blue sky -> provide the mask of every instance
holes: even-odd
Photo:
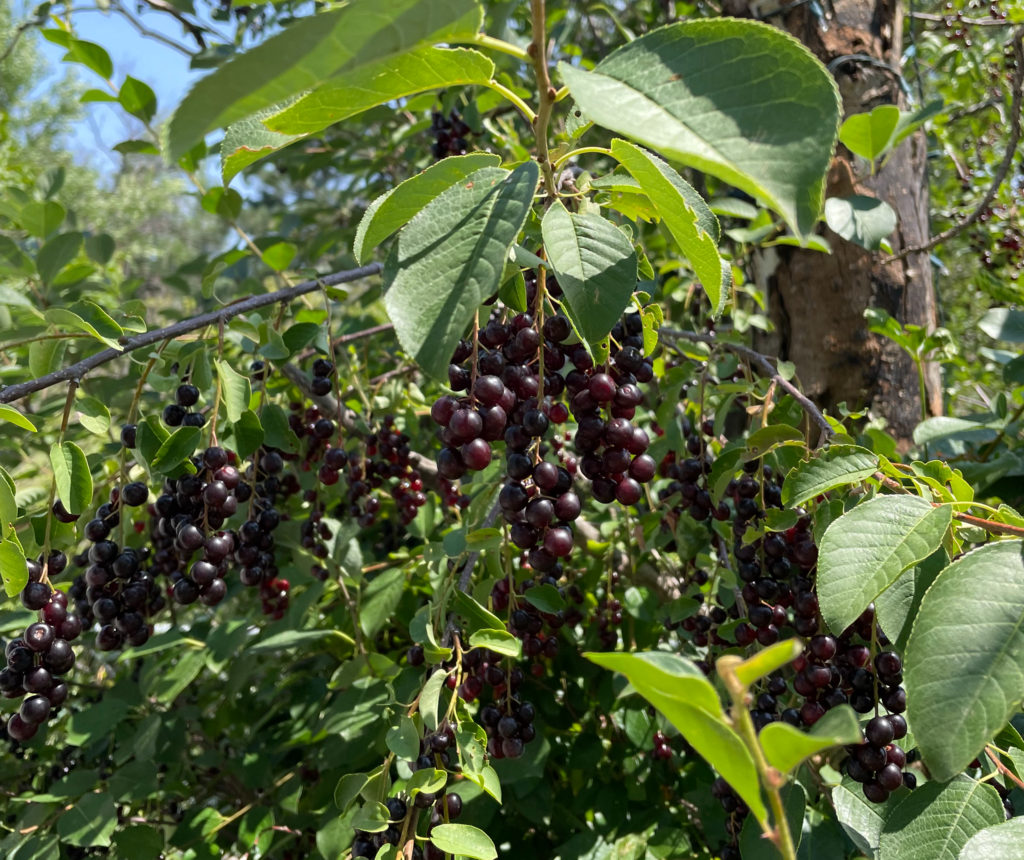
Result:
[[[114,65],[114,81],[119,84],[129,74],[147,83],[158,96],[158,121],[167,118],[188,90],[208,70],[194,71],[189,68],[189,57],[158,40],[144,37],[119,13],[87,10],[73,13],[72,23],[77,37],[100,45],[106,49]],[[110,151],[114,144],[139,134],[140,128],[117,105],[94,103],[83,105],[87,116],[76,127],[71,144],[81,160],[101,170],[111,170],[120,156]],[[194,50],[196,42],[184,35],[181,25],[167,14],[151,11],[134,15],[144,26]],[[63,49],[41,38],[38,44],[50,67],[49,85],[63,74],[62,63]],[[83,66],[75,65],[76,73],[87,87],[105,88],[98,76]],[[45,85],[39,95],[45,98]]]

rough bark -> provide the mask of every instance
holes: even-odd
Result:
[[[928,254],[917,254],[884,266],[877,262],[881,257],[844,240],[827,228],[822,229],[834,252],[830,255],[780,247],[756,257],[755,278],[766,288],[771,318],[777,329],[757,345],[795,363],[802,387],[821,405],[831,409],[844,400],[851,407],[865,406],[888,419],[890,433],[907,440],[921,415],[918,379],[912,361],[893,343],[868,333],[862,313],[870,306],[883,308],[899,321],[934,328],[937,316]],[[841,93],[845,117],[887,103],[907,108],[898,73],[902,44],[902,18],[897,0],[835,0],[824,20],[811,11],[818,4],[802,4],[766,19],[796,36],[833,71]],[[840,144],[828,176],[827,197],[860,193],[883,198],[897,213],[899,227],[889,239],[895,251],[920,244],[929,237],[925,137],[919,132],[900,145],[874,176]],[[941,413],[941,386],[937,367],[927,368],[928,413]],[[727,0],[726,13],[749,17],[751,4],[743,0]]]

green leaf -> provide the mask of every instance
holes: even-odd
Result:
[[[492,839],[483,831],[471,825],[451,824],[441,824],[434,827],[431,832],[430,841],[441,851],[478,860],[495,860],[498,855]]]
[[[931,782],[912,791],[887,815],[880,837],[880,860],[958,860],[961,851],[971,836],[989,826],[1004,821],[1002,802],[994,788],[964,776],[960,776],[947,783]]]
[[[904,570],[927,557],[939,547],[952,519],[952,509],[947,505],[933,506],[921,497],[906,495],[886,495],[873,498],[857,506],[830,524],[820,542],[817,581],[820,612],[827,626],[837,634],[852,624],[876,597],[895,582]]]
[[[385,305],[402,347],[429,376],[445,380],[451,355],[482,302],[497,291],[509,249],[525,223],[539,176],[539,166],[531,160],[510,173],[499,168],[479,169],[431,201],[402,230],[384,267]]]
[[[71,39],[67,46],[68,52],[63,58],[63,62],[74,62],[84,65],[104,79],[109,79],[113,73],[113,64],[106,50],[98,44],[78,39]]]
[[[643,653],[584,653],[585,657],[598,665],[625,675],[637,692],[653,705],[676,727],[703,758],[723,776],[761,822],[767,821],[767,812],[761,795],[757,773],[752,757],[740,737],[726,724],[718,694],[700,669],[689,660],[667,652],[647,652]]]
[[[986,827],[974,833],[962,847],[959,856],[959,860],[977,860],[977,858],[989,858],[1003,860],[1024,860],[1024,818],[1018,817]]]
[[[20,247],[11,239],[6,236],[0,236],[0,271],[23,276],[29,276],[35,271],[35,267],[30,257],[22,251]],[[18,304],[27,307],[32,307],[31,303],[21,294],[12,290],[10,296],[4,299],[6,303]]]
[[[781,855],[775,845],[764,837],[763,831],[753,818],[747,817],[740,833],[739,849],[743,860],[780,860]],[[807,798],[805,789],[797,781],[790,781],[781,791],[784,812],[795,847],[800,845]]]
[[[119,857],[129,857],[133,860],[156,860],[163,852],[165,844],[163,835],[157,828],[147,825],[127,825],[113,834],[113,844]]]
[[[63,842],[80,847],[109,846],[117,824],[117,810],[111,796],[107,793],[93,793],[84,795],[62,812],[56,823],[57,832]]]
[[[239,214],[242,207],[242,199],[239,193],[232,189],[218,186],[209,189],[203,196],[201,202],[202,208],[211,214],[217,215],[228,220],[234,220]]]
[[[249,378],[240,374],[227,362],[218,359],[214,361],[220,386],[221,397],[229,421],[235,423],[240,421],[244,412],[249,409],[251,390]]]
[[[295,257],[298,249],[295,245],[289,242],[278,242],[263,250],[261,257],[262,261],[273,270],[279,272],[286,270]]]
[[[334,803],[343,814],[359,795],[369,778],[368,774],[361,773],[343,775],[337,784],[334,794]]]
[[[479,629],[487,629],[491,630],[504,628],[503,621],[484,607],[470,595],[458,590],[452,598],[452,609],[464,618],[468,625],[469,633]]]
[[[120,349],[121,347],[117,340],[101,333],[94,325],[73,311],[65,308],[55,307],[45,310],[44,317],[50,323],[59,327],[83,331],[111,348]]]
[[[1018,343],[1024,343],[1024,310],[1005,308],[993,308],[988,311],[978,323],[978,327],[986,334],[994,339]]]
[[[801,761],[830,747],[861,742],[861,732],[856,714],[847,704],[829,710],[812,728],[808,734],[784,722],[773,722],[763,728],[758,737],[769,764],[784,773],[794,770]]]
[[[282,106],[278,104],[264,108],[244,118],[230,124],[226,129],[220,147],[221,159],[222,181],[226,185],[245,168],[304,137],[304,135],[284,135],[269,130],[264,123],[264,120],[279,113]]]
[[[104,403],[95,397],[84,395],[76,398],[75,407],[78,413],[78,419],[80,424],[92,434],[104,436],[110,428],[110,412]]]
[[[267,128],[276,133],[307,135],[316,133],[335,123],[378,105],[423,91],[461,85],[486,84],[494,74],[494,63],[487,57],[474,49],[425,47],[394,56],[330,79],[324,84],[264,121]]]
[[[416,175],[406,180],[371,203],[359,223],[353,245],[353,253],[359,263],[364,264],[370,259],[373,249],[406,224],[422,209],[444,191],[476,171],[486,167],[494,167],[500,164],[500,157],[489,153],[473,153],[466,155],[445,158]]]
[[[26,558],[23,549],[17,541],[5,538],[0,541],[0,576],[3,582],[5,591],[8,597],[17,597],[28,581],[28,574]]]
[[[116,247],[114,239],[108,233],[100,233],[86,237],[85,242],[85,250],[87,255],[94,261],[102,265],[107,263],[112,257]]]
[[[389,750],[395,754],[399,759],[415,760],[419,754],[420,735],[412,719],[405,715],[401,715],[397,723],[391,726],[386,735],[386,744]]]
[[[516,659],[520,659],[522,652],[522,644],[520,640],[504,629],[481,629],[470,634],[469,643],[472,648],[485,648]]]
[[[718,220],[695,189],[680,176],[676,170],[656,156],[630,143],[616,139],[611,142],[612,154],[639,183],[642,189],[689,261],[709,297],[713,315],[721,313],[728,297],[731,280],[731,268],[723,263],[717,248],[720,235]]]
[[[945,549],[940,548],[921,562],[909,568],[887,589],[875,599],[876,618],[880,627],[901,652],[905,650],[913,622],[919,611],[921,601],[934,580],[950,561]]]
[[[924,597],[906,647],[905,685],[907,692],[908,716],[924,760],[935,779],[946,780],[961,772],[1016,712],[1024,690],[1024,541],[999,541],[971,551],[939,573]]]
[[[864,796],[861,785],[848,777],[843,778],[842,784],[835,786],[832,791],[832,802],[836,811],[836,816],[843,829],[860,851],[871,857],[876,857],[882,829],[887,814],[900,802],[893,797],[882,804],[876,804],[868,801]]]
[[[251,410],[245,408],[234,425],[234,431],[236,447],[236,452],[240,458],[248,457],[256,451],[263,442],[264,432],[258,415]]]
[[[762,678],[776,671],[795,659],[803,652],[804,648],[802,641],[795,638],[779,642],[760,650],[750,657],[737,664],[732,670],[743,685],[748,688]]]
[[[535,585],[525,591],[522,598],[543,613],[555,613],[565,608],[565,602],[558,590],[555,586],[548,584]]]
[[[265,434],[265,444],[293,453],[298,453],[300,446],[298,438],[289,426],[287,416],[282,408],[276,404],[266,404],[261,415],[262,428]]]
[[[895,105],[880,105],[867,112],[852,115],[843,122],[839,130],[839,140],[852,152],[872,162],[886,152],[891,146],[900,118],[900,111]]]
[[[73,514],[82,514],[90,504],[92,499],[93,485],[92,477],[85,454],[75,443],[66,441],[52,444],[50,451],[50,459],[55,479],[58,496],[63,502],[68,511]]]
[[[798,506],[833,489],[858,482],[870,476],[879,468],[879,457],[863,447],[848,445],[832,445],[826,450],[817,452],[808,460],[799,462],[788,474],[782,486],[782,503],[786,508]]]
[[[7,528],[18,518],[18,506],[15,499],[15,487],[13,481],[4,469],[0,466],[0,538],[7,534]]]
[[[631,242],[614,224],[599,215],[570,213],[560,201],[556,201],[545,213],[542,223],[542,233],[546,252],[572,314],[577,331],[593,348],[609,333],[628,305],[636,284],[638,258]]]
[[[201,428],[195,427],[178,427],[163,441],[151,460],[149,464],[153,472],[160,473],[168,473],[173,471],[195,451],[201,437]]]
[[[83,235],[79,232],[68,232],[56,236],[49,240],[39,251],[36,258],[36,268],[43,282],[47,284],[51,283],[58,273],[77,256],[83,241]]]
[[[118,93],[118,101],[127,112],[141,119],[147,123],[156,115],[157,100],[154,91],[145,83],[129,75],[127,76]]]
[[[17,409],[7,404],[0,404],[0,421],[9,423],[31,432],[37,432],[37,429],[33,423]]]
[[[744,460],[759,459],[772,450],[788,443],[799,443],[802,447],[805,443],[805,438],[802,432],[797,428],[787,424],[777,424],[760,428],[751,434],[746,441]]]
[[[647,34],[618,49],[588,72],[560,62],[559,73],[585,114],[598,124],[637,140],[665,156],[715,176],[760,199],[780,213],[793,231],[803,240],[813,231],[822,203],[825,175],[833,152],[839,119],[839,98],[833,78],[803,45],[778,29],[758,22],[724,18],[673,24]]]
[[[389,814],[387,809],[382,803],[375,801],[370,801],[360,808],[353,817],[351,823],[352,827],[368,832],[381,832],[387,828]]]
[[[897,228],[897,216],[893,209],[885,202],[877,198],[865,195],[850,195],[845,197],[831,197],[826,200],[824,209],[826,222],[831,229],[841,237],[868,250],[877,250],[881,248],[882,241]]]
[[[66,213],[65,208],[55,201],[48,201],[44,202],[30,202],[23,207],[20,214],[21,226],[33,236],[42,239],[54,232],[63,223]]]
[[[448,673],[439,669],[432,674],[422,689],[419,702],[419,712],[423,718],[425,725],[431,730],[436,730],[438,725],[438,705],[441,693],[447,678]]]
[[[409,793],[412,797],[417,793],[423,793],[432,794],[443,788],[447,781],[447,771],[430,768],[425,768],[416,771],[409,780],[407,787]]]
[[[195,84],[169,122],[168,151],[171,161],[180,158],[209,131],[224,126],[328,81],[332,77],[354,73],[387,58],[399,55],[421,44],[474,36],[482,24],[482,12],[476,0],[393,0],[385,5],[369,2],[356,3],[303,18],[247,51],[232,58]]]

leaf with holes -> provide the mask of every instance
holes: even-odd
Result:
[[[924,760],[937,780],[947,780],[963,770],[1017,710],[1024,693],[1024,542],[1016,540],[992,543],[969,552],[940,572],[924,596],[906,647],[905,666],[908,716]]]
[[[384,303],[401,345],[426,373],[437,379],[445,379],[451,355],[484,300],[497,292],[510,248],[525,223],[539,176],[539,166],[532,160],[510,172],[494,167],[477,170],[429,202],[402,230],[384,266]]]
[[[631,242],[613,223],[598,215],[570,213],[559,200],[549,208],[542,221],[542,234],[548,259],[562,289],[577,331],[594,348],[607,336],[628,305],[636,285],[637,271],[637,255]]]
[[[832,76],[801,43],[777,29],[758,22],[722,18],[669,25],[647,34],[612,52],[590,72],[562,62],[558,71],[582,111],[596,123],[651,147],[663,156],[706,172],[760,199],[777,211],[802,240],[812,232],[822,205],[825,174],[834,149],[839,120],[839,98]]]
[[[817,576],[819,606],[823,620],[833,632],[839,633],[853,623],[875,598],[895,582],[904,570],[927,557],[940,546],[952,519],[952,509],[947,505],[934,506],[920,497],[908,495],[888,495],[875,497],[857,506],[830,524],[820,543]]]

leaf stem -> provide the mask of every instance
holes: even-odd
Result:
[[[465,44],[470,44],[497,51],[516,58],[526,63],[530,63],[531,59],[526,49],[522,48],[510,43],[483,33],[477,33],[474,38],[462,43]]]
[[[736,674],[735,667],[741,658],[734,656],[726,656],[717,661],[716,668],[733,701],[732,716],[733,726],[751,753],[762,785],[767,791],[775,825],[774,829],[762,824],[765,834],[776,846],[784,860],[796,860],[796,853],[785,812],[780,790],[785,781],[785,776],[768,764],[758,738],[748,707],[748,690]]]
[[[582,154],[591,153],[612,156],[612,152],[609,148],[594,146],[589,146],[569,151],[558,158],[553,164],[553,169],[557,170],[567,161]]]
[[[484,85],[500,94],[518,108],[530,124],[534,125],[537,119],[537,115],[528,104],[513,91],[507,87],[492,79]]]

